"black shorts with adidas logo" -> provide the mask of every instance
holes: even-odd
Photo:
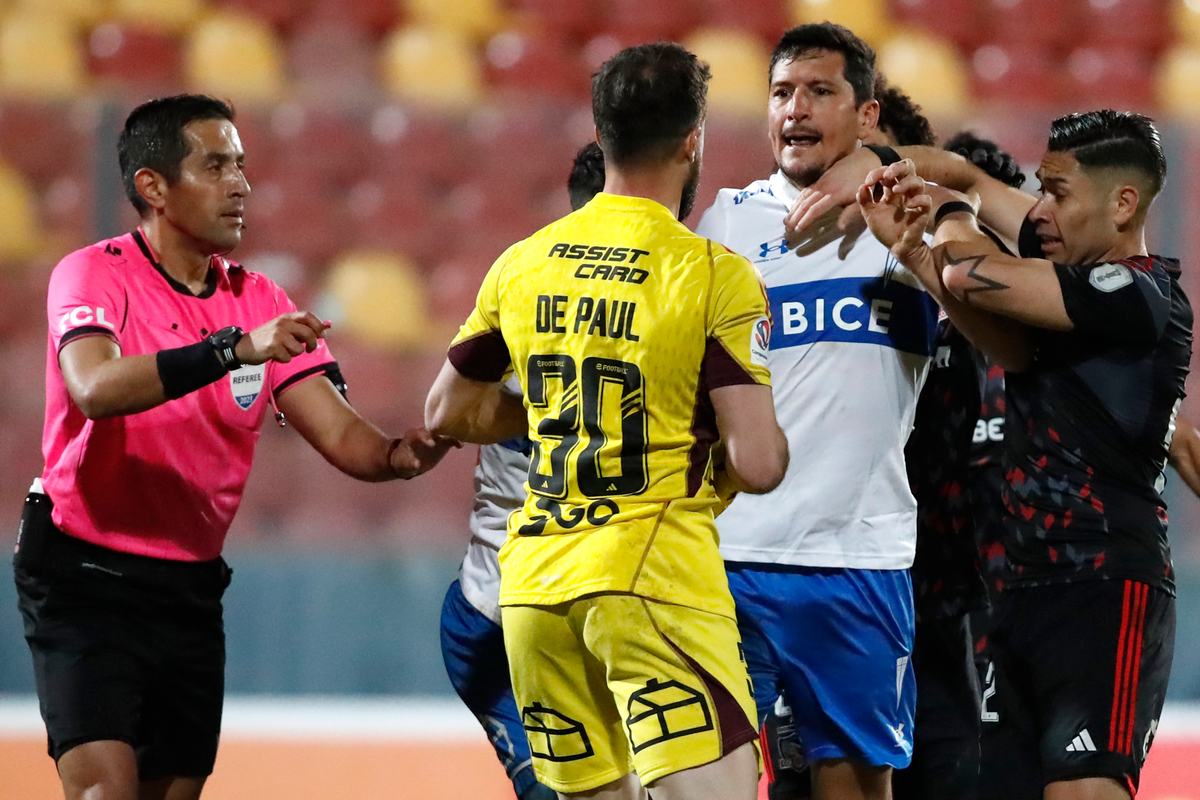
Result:
[[[1047,783],[1089,777],[1110,777],[1135,794],[1142,766],[1156,730],[1166,694],[1175,637],[1175,598],[1163,591],[1134,580],[1102,580],[1007,590],[1001,593],[995,613],[995,626],[988,640],[990,662],[984,675],[981,749],[980,800],[1041,800]]]

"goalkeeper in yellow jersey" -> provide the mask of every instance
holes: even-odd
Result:
[[[593,110],[606,167],[605,190],[579,210],[509,248],[493,266],[427,400],[426,415],[431,431],[487,443],[527,432],[533,442],[527,503],[509,519],[507,540],[500,554],[502,618],[514,690],[539,780],[567,796],[635,798],[649,785],[660,798],[755,798],[757,777],[755,712],[713,520],[712,447],[722,440],[730,479],[738,490],[764,493],[777,485],[787,465],[787,446],[774,415],[766,358],[771,328],[764,292],[750,262],[682,226],[699,179],[708,68],[678,45],[661,43],[625,49],[602,67],[593,80]],[[499,390],[510,368],[521,383],[525,401]]]

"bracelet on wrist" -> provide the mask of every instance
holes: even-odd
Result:
[[[935,213],[934,222],[935,229],[947,215],[962,212],[975,216],[975,210],[970,204],[964,201],[954,200],[942,204]]]

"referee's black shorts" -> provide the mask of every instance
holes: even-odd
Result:
[[[221,558],[204,562],[178,562],[116,552],[63,534],[51,521],[49,497],[32,493],[26,499],[14,568],[19,606],[32,656],[41,712],[47,728],[50,755],[56,760],[76,745],[109,739],[129,743],[136,751],[141,781],[175,776],[200,777],[210,775],[216,757],[223,701],[225,649],[221,599],[232,572]]]
[[[985,675],[980,784],[981,799],[1041,800],[1045,784],[1089,777],[1111,777],[1135,796],[1142,767],[1157,728],[1167,688],[1175,637],[1175,598],[1164,592],[1134,580],[1105,580],[1002,591],[989,644],[991,662]]]

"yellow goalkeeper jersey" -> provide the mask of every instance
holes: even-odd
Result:
[[[735,384],[770,384],[766,361],[771,327],[765,293],[754,267],[742,257],[689,231],[663,205],[648,199],[600,193],[584,207],[509,248],[494,264],[483,281],[476,307],[450,347],[449,358],[461,375],[478,380],[497,381],[511,365],[524,391],[532,450],[527,503],[509,518],[507,541],[501,551],[501,605],[551,605],[596,592],[625,592],[732,616],[734,611],[716,541],[711,450],[719,435],[708,391]]]

